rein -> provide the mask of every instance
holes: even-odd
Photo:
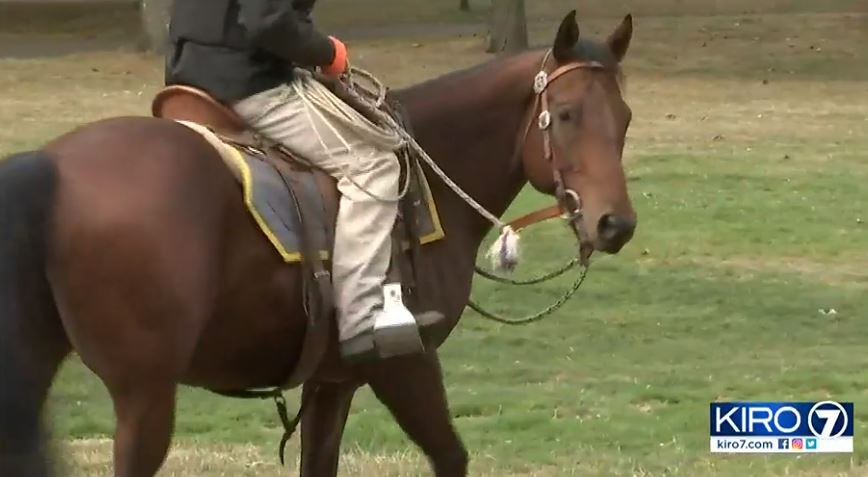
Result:
[[[488,311],[482,308],[472,300],[468,301],[468,306],[485,318],[506,325],[522,325],[531,323],[542,319],[556,311],[564,305],[579,289],[584,282],[588,272],[589,268],[583,268],[580,274],[569,290],[565,293],[557,300],[550,305],[536,313],[523,317],[515,319],[511,318],[505,318]]]
[[[533,89],[535,96],[522,134],[520,135],[515,154],[516,159],[522,154],[530,131],[534,123],[533,115],[540,110],[535,122],[543,136],[543,151],[544,157],[551,167],[555,188],[556,204],[531,212],[506,224],[516,231],[537,223],[557,217],[561,217],[570,225],[581,245],[585,243],[586,236],[580,222],[583,215],[580,195],[575,191],[566,187],[563,174],[573,169],[568,163],[559,159],[552,148],[551,131],[551,113],[549,109],[548,86],[567,73],[581,69],[604,70],[602,63],[578,61],[559,66],[549,74],[544,68],[551,55],[550,49],[544,56],[539,73],[534,77]],[[559,309],[576,293],[584,282],[589,268],[589,257],[580,251],[580,257],[574,258],[555,270],[530,279],[518,280],[500,276],[482,269],[476,265],[475,272],[480,276],[499,283],[521,286],[542,283],[562,275],[577,265],[581,265],[582,270],[568,291],[550,305],[536,313],[517,319],[504,318],[484,309],[473,300],[469,300],[468,306],[485,318],[500,323],[510,325],[521,325],[538,321]]]

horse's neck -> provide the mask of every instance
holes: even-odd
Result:
[[[521,163],[515,155],[518,134],[531,100],[533,79],[539,64],[540,53],[531,52],[518,56],[497,60],[464,72],[455,73],[399,92],[400,99],[409,113],[417,139],[422,146],[452,180],[486,209],[499,217],[504,212],[526,182]],[[464,237],[469,247],[475,252],[491,225],[436,178],[432,178],[434,191],[448,235]]]
[[[532,83],[541,55],[529,53],[521,56],[499,60],[463,73],[458,73],[417,86],[399,93],[399,98],[407,109],[418,141],[451,180],[486,209],[497,216],[502,215],[526,182],[521,162],[515,155],[517,136],[525,118],[532,94]],[[429,174],[429,180],[437,205],[446,238],[423,249],[419,287],[424,290],[423,295],[449,317],[457,320],[468,300],[477,252],[491,224],[462,200],[439,179]]]

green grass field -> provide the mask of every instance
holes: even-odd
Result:
[[[519,330],[490,323],[469,311],[442,351],[454,421],[473,457],[472,476],[868,476],[865,410],[868,406],[868,194],[868,17],[840,1],[842,13],[827,13],[835,2],[815,2],[823,13],[780,14],[785,8],[810,2],[765,2],[772,14],[732,13],[711,16],[637,17],[634,45],[627,59],[628,100],[635,113],[624,158],[640,223],[634,241],[617,257],[598,257],[580,295],[548,320]],[[0,60],[0,154],[30,148],[80,123],[111,115],[147,113],[147,102],[161,81],[159,58],[120,52],[83,54],[50,59]],[[718,400],[820,400],[825,398],[856,402],[856,452],[851,455],[711,455],[708,450],[708,402]],[[163,476],[286,475],[275,459],[279,425],[270,403],[229,400],[186,388],[179,399],[177,438]],[[57,382],[51,399],[54,434],[75,475],[110,475],[112,406],[100,384],[79,362],[71,359]],[[425,463],[374,397],[365,389],[356,397],[345,437],[342,475],[391,476],[429,475]],[[355,60],[398,87],[485,60],[479,38],[425,39],[417,48],[396,39],[353,44]],[[473,297],[495,310],[521,316],[554,300],[570,282],[564,281],[523,291],[477,282]],[[553,223],[526,232],[523,276],[556,266],[574,250],[571,238]],[[529,190],[516,201],[511,217],[548,201]],[[582,24],[583,32],[603,34],[616,25],[612,18],[593,17]],[[534,28],[534,39],[541,44],[555,31],[552,23]]]

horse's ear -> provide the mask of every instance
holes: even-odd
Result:
[[[573,56],[573,50],[579,39],[580,31],[576,19],[576,11],[572,9],[564,18],[559,28],[553,47],[553,52],[555,59],[562,62],[570,60]]]
[[[606,43],[618,62],[622,61],[626,54],[632,37],[633,29],[632,15],[629,14],[625,16],[622,22],[618,27],[608,38]]]

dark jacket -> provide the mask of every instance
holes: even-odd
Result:
[[[333,61],[335,53],[331,40],[313,28],[310,13],[316,0],[175,0],[170,23],[170,50],[167,56],[165,78],[166,85],[180,84],[193,86],[204,90],[220,101],[227,104],[274,87],[291,79],[293,66],[326,66]]]

